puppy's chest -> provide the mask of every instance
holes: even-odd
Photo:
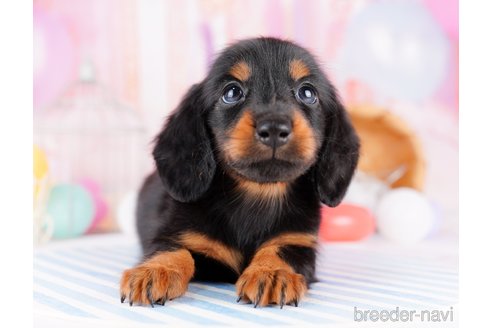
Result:
[[[285,198],[265,200],[265,198],[241,197],[244,195],[232,193],[231,189],[215,190],[195,208],[198,219],[195,223],[199,229],[212,238],[223,241],[248,257],[248,254],[252,253],[263,243],[273,237],[284,232],[304,232],[316,230],[319,222],[319,201],[309,189],[297,188],[293,184]]]
[[[267,238],[270,234],[275,234],[282,225],[288,225],[287,221],[289,217],[288,210],[285,205],[280,202],[274,202],[266,203],[246,201],[238,205],[229,207],[223,214],[224,218],[223,222],[225,223],[228,233],[236,243],[238,247],[248,249],[255,246],[259,242]]]

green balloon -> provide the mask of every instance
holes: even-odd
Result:
[[[47,207],[47,211],[53,221],[53,237],[58,239],[74,237],[82,235],[88,228],[95,214],[95,209],[90,193],[80,186],[69,184],[60,184],[51,189]]]

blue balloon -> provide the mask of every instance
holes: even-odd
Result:
[[[59,239],[75,237],[82,235],[90,225],[95,214],[95,208],[90,193],[80,186],[68,184],[62,184],[56,186],[51,190],[47,207],[47,211],[53,221],[53,237]]]

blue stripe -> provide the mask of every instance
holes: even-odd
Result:
[[[124,268],[123,266],[117,266],[100,259],[96,258],[95,257],[90,255],[64,251],[56,251],[55,254],[62,257],[76,260],[80,262],[84,262],[111,270],[111,271],[122,272]]]
[[[444,269],[437,264],[433,260],[423,259],[413,259],[405,257],[403,262],[402,257],[389,254],[375,254],[367,251],[349,250],[351,251],[328,249],[323,251],[323,257],[329,259],[333,258],[346,259],[370,263],[380,263],[385,264],[390,263],[395,266],[405,268],[420,270],[424,266],[426,267],[426,271],[444,275],[455,275],[455,270],[451,268],[449,269]]]
[[[39,292],[33,291],[33,297],[34,301],[45,305],[49,307],[67,314],[81,317],[92,318],[97,318],[96,316],[80,309],[63,302]]]
[[[396,291],[390,290],[383,288],[367,286],[355,285],[348,283],[336,281],[328,279],[323,280],[333,286],[347,287],[353,289],[366,291],[373,292],[384,295],[390,295],[405,298],[410,300],[414,300],[433,303],[434,304],[447,305],[449,302],[431,297],[419,295],[413,293]]]
[[[323,313],[337,315],[344,317],[348,315],[352,315],[352,311],[336,308],[331,308],[326,305],[322,305],[303,300],[299,302],[299,308],[304,308]],[[228,284],[218,283],[200,282],[201,285],[209,286],[229,291],[235,291],[234,285]],[[311,315],[301,315],[298,313],[288,312],[293,314],[292,317],[301,319],[309,322],[309,317],[314,317]],[[321,321],[326,322],[331,320],[329,319],[319,317],[313,322],[318,323]],[[223,299],[226,301],[230,301],[233,297],[227,294],[224,294]],[[204,289],[202,286],[196,284],[192,284],[197,288]],[[274,310],[279,310],[274,307],[273,306],[272,311],[278,313]],[[201,294],[204,292],[200,291],[199,293]],[[282,316],[284,313],[282,311]],[[335,320],[331,322],[336,322]]]
[[[212,311],[224,315],[254,323],[265,324],[285,325],[289,323],[287,322],[278,320],[254,315],[244,312],[228,307],[208,301],[201,300],[195,299],[192,295],[186,296],[186,295],[173,300],[173,302],[180,304],[185,304],[189,305],[206,310]],[[200,295],[206,295],[204,294],[200,292]]]
[[[119,297],[119,293],[112,287],[95,282],[65,274],[63,274],[58,271],[49,268],[45,266],[38,263],[34,263],[34,269],[44,273],[46,273],[69,282],[75,284],[88,288],[92,289],[115,298]]]
[[[371,279],[362,278],[347,276],[342,274],[328,273],[324,272],[318,276],[322,282],[326,280],[320,278],[326,277],[330,277],[350,280],[353,281],[357,281],[363,283],[371,283],[379,285],[396,287],[414,290],[416,291],[429,292],[429,290],[425,288],[416,287],[412,286],[407,286],[397,283],[393,283],[388,281],[382,282],[377,280]],[[457,298],[457,292],[437,291],[433,291],[433,293],[445,296]]]
[[[442,287],[449,288],[457,287],[457,282],[445,281],[447,279],[436,277],[431,277],[416,273],[410,272],[398,271],[391,269],[389,264],[387,267],[375,267],[360,265],[358,262],[356,265],[352,264],[344,263],[338,263],[330,261],[332,263],[320,264],[316,267],[322,270],[329,270],[331,267],[341,269],[342,267],[344,271],[351,272],[357,271],[367,275],[374,274],[374,272],[381,273],[388,273],[399,276],[397,278],[407,279],[408,281],[412,281],[416,282],[420,284],[429,284]]]
[[[59,266],[69,268],[75,271],[89,275],[106,281],[113,282],[113,283],[118,280],[117,279],[115,280],[114,276],[96,271],[91,270],[84,267],[67,262],[64,261],[57,258],[53,256],[43,255],[37,255],[37,258],[47,261],[47,262],[59,265]]]
[[[371,301],[382,302],[389,304],[398,304],[403,306],[421,308],[422,304],[407,300],[399,300],[388,298],[383,296],[375,295],[359,294],[355,291],[350,291],[340,290],[335,288],[318,286],[313,286],[312,289],[315,290],[344,296],[361,298],[363,299],[367,299],[370,304]]]
[[[360,308],[379,309],[384,309],[384,307],[378,306],[368,303],[364,303],[357,301],[352,301],[334,298],[328,296],[309,293],[308,290],[308,296],[312,298],[317,300],[330,302],[336,304],[352,307],[356,306]],[[302,301],[301,303],[305,305],[312,304],[312,308],[317,308],[326,313],[330,313],[340,315],[345,317],[348,314],[353,316],[353,312],[350,310],[344,310],[336,308],[332,308],[328,305],[322,305],[311,303],[308,301]],[[234,291],[234,285],[226,284],[205,283],[203,284],[223,289],[230,290]],[[397,300],[391,300],[390,304],[413,304],[406,302],[401,302]],[[335,293],[333,294],[348,295],[354,297],[359,297],[359,295],[355,295],[348,293]],[[317,290],[324,291],[321,289],[327,289],[322,287],[314,287],[313,290]],[[311,306],[302,306],[308,308]],[[413,303],[414,306],[417,303]],[[378,297],[374,297],[375,299]]]
[[[434,262],[424,260],[414,264],[403,263],[393,260],[389,257],[383,257],[379,258],[373,257],[369,254],[365,254],[358,256],[354,256],[348,253],[332,253],[331,255],[327,253],[321,253],[319,259],[323,261],[332,261],[351,263],[370,264],[376,266],[384,267],[389,265],[400,270],[410,270],[421,271],[424,266],[427,272],[433,275],[450,276],[455,276],[457,271],[456,268],[450,269],[441,269],[433,268]]]
[[[356,306],[362,308],[368,308],[378,310],[378,309],[382,309],[382,307],[370,303],[366,303],[358,301],[353,300],[349,300],[334,298],[330,296],[325,295],[321,295],[310,293],[308,291],[308,296],[311,298],[321,301],[328,302],[340,305],[347,306],[352,308]],[[326,305],[327,307],[331,305]]]
[[[305,314],[288,311],[279,311],[280,309],[278,305],[273,305],[275,306],[263,307],[261,311],[279,314],[283,316],[290,317],[303,320],[307,322],[317,323],[324,322],[337,322],[332,320],[310,314]],[[202,286],[195,284],[191,284],[189,288],[196,288],[200,289],[196,293],[201,295],[205,295],[228,302],[231,302],[235,297],[228,294],[221,293],[216,291],[212,291],[207,289]],[[302,308],[308,308],[306,302],[302,302]],[[210,286],[216,287],[216,284],[207,284]],[[322,312],[327,313],[326,308],[324,308]],[[347,313],[342,313],[343,316]]]
[[[95,247],[95,249],[109,254],[113,254],[119,256],[123,256],[128,257],[137,258],[141,257],[142,253],[140,249],[140,246],[136,245],[135,247],[123,247],[120,245],[116,245],[112,247]]]
[[[328,279],[320,279],[323,281],[329,282],[335,285],[342,286],[346,286],[359,289],[364,290],[386,294],[393,295],[406,298],[415,299],[423,301],[427,301],[432,303],[436,303],[436,300],[434,298],[426,297],[409,293],[403,293],[395,291],[388,290],[383,288],[378,288],[363,286],[356,286],[349,284],[345,283],[333,282]],[[103,267],[109,268],[115,271],[120,271],[120,269],[113,266],[108,264],[102,264]],[[305,306],[309,306],[313,308],[317,308],[317,304],[308,304],[307,302],[303,302]],[[340,311],[334,310],[338,313],[332,313],[340,315]],[[441,301],[441,303],[448,304],[445,301]],[[438,300],[436,304],[440,304]],[[342,313],[343,316],[346,313]],[[357,280],[356,278],[352,280]]]
[[[108,249],[102,248],[98,247],[100,248],[76,248],[77,251],[82,252],[89,252],[94,254],[101,255],[105,256],[113,260],[124,260],[128,261],[130,260],[135,261],[139,261],[141,257],[140,255],[134,254],[120,254],[119,252],[115,252],[113,249],[109,248]]]
[[[289,321],[280,321],[272,318],[256,316],[251,314],[213,303],[210,303],[216,311],[221,313],[230,315],[235,317],[241,319],[257,323],[268,324],[285,324]],[[216,292],[200,288],[194,284],[190,284],[188,288],[189,291],[197,294],[210,297],[215,299],[224,301],[236,306],[234,296],[226,295]],[[198,300],[197,304],[207,301]],[[268,310],[268,308],[263,308],[260,310]],[[272,312],[270,311],[264,311],[267,312]]]
[[[377,309],[378,308],[366,303],[362,303],[354,301],[348,301],[337,299],[332,298],[327,296],[322,296],[309,293],[308,289],[308,296],[315,299],[322,301],[328,301],[332,303],[351,307],[355,306],[366,307]],[[333,308],[328,305],[320,305],[323,312],[345,316],[346,315],[349,310],[345,310],[334,307]],[[217,288],[234,291],[235,289],[233,285],[227,284],[203,283],[203,284],[212,286]],[[320,304],[311,303],[307,301],[302,301],[302,304],[312,304],[313,306],[317,306]]]
[[[51,274],[59,278],[64,280],[89,289],[96,291],[113,298],[119,302],[119,296],[120,298],[119,290],[116,288],[108,286],[95,282],[90,281],[80,278],[60,273],[54,270],[48,268],[38,263],[35,263],[35,269],[39,270],[39,271]],[[220,324],[217,321],[200,316],[178,309],[172,307],[166,306],[164,312],[167,314],[172,316],[201,324]],[[160,308],[156,307],[152,310]]]
[[[424,272],[436,275],[445,276],[442,278],[451,278],[456,277],[456,270],[450,270],[436,269],[433,262],[423,260],[414,264],[410,264],[395,260],[388,256],[378,258],[366,253],[364,254],[354,256],[349,253],[343,253],[342,257],[340,253],[331,253],[327,252],[322,254],[321,260],[329,262],[333,260],[339,262],[354,262],[364,264],[368,264],[386,267],[388,264],[395,268],[408,271],[408,270],[423,271],[422,268],[426,268]]]
[[[363,282],[368,283],[366,282],[380,284],[382,283],[378,283],[376,280],[357,278],[351,278],[341,275],[334,274],[328,273],[323,273],[322,277],[339,277],[344,278],[355,281]],[[111,270],[120,272],[121,271],[125,268],[122,264],[122,266],[115,266],[111,264],[104,262],[97,262],[103,267]],[[87,252],[84,254],[78,254],[75,256],[79,257],[81,256],[87,259],[87,258],[93,258],[97,256],[101,256],[99,254],[95,255],[88,255]],[[393,286],[398,286],[398,284],[393,284],[388,282],[384,284],[386,285]],[[416,287],[418,288],[413,288],[414,290],[427,291],[426,289]],[[447,293],[443,292],[440,294],[446,294],[450,295],[450,293]],[[324,281],[329,281],[329,279],[324,279]],[[129,262],[126,263],[129,264]]]
[[[139,322],[152,323],[162,323],[162,322],[134,312],[130,311],[119,303],[117,296],[115,299],[115,305],[108,303],[106,303],[98,299],[80,292],[71,289],[65,286],[60,285],[56,283],[50,282],[40,278],[34,276],[34,282],[39,285],[50,289],[59,293],[63,295],[97,308],[120,316],[131,320]]]
[[[380,254],[336,250],[332,248],[329,252],[324,250],[318,260],[317,270],[320,281],[332,286],[321,286],[315,283],[311,285],[311,290],[354,298],[360,298],[363,302],[333,298],[329,295],[307,294],[311,299],[345,306],[347,309],[301,300],[299,307],[317,312],[336,315],[346,319],[353,319],[353,307],[364,309],[385,309],[379,305],[375,306],[369,303],[382,302],[417,309],[428,308],[420,303],[425,302],[438,305],[450,305],[449,301],[440,300],[439,295],[457,299],[458,278],[456,273],[439,269],[429,261],[403,263],[400,258],[395,263],[390,259],[397,259],[396,255],[384,257]],[[69,297],[109,312],[140,322],[160,322],[139,313],[128,311],[128,305],[124,306],[119,303],[119,272],[139,263],[141,254],[139,245],[122,245],[68,249],[51,252],[36,252],[35,257],[34,268],[39,271],[114,298],[115,304],[102,301],[64,286],[35,277],[35,283]],[[235,285],[223,283],[202,282],[189,284],[190,292],[226,302],[234,306],[230,307],[195,298],[188,294],[169,302],[163,307],[158,306],[148,311],[161,311],[170,316],[198,324],[218,325],[222,322],[179,309],[182,304],[259,324],[285,325],[290,323],[292,319],[297,319],[310,323],[329,323],[338,321],[300,312],[280,310],[278,306],[269,306],[257,310],[258,314],[265,313],[280,315],[286,320],[258,316],[240,311],[240,306],[252,307],[241,303],[236,310],[235,297],[224,292],[209,290],[204,286],[209,286],[229,291],[235,291]],[[35,300],[52,308],[81,317],[94,317],[94,315],[41,293],[35,293]],[[77,272],[109,282],[113,287],[65,274],[40,263],[36,258]],[[429,296],[418,295],[418,291],[430,293],[425,286],[434,286],[448,289],[443,291],[435,291]],[[378,276],[379,272],[393,274],[394,278]],[[404,291],[395,291],[385,287],[400,287]],[[417,287],[405,286],[405,282],[417,284]],[[368,291],[377,295],[362,294],[357,291]],[[351,291],[337,289],[336,286],[350,288]],[[403,300],[388,298],[389,295],[401,297]],[[71,259],[79,263],[67,263],[64,259]],[[330,273],[330,268],[336,269],[339,273]],[[343,282],[333,281],[334,278],[347,280]],[[91,264],[94,268],[86,268],[84,264]],[[351,277],[350,272],[361,276]],[[339,256],[341,251],[345,252],[343,257]],[[100,272],[105,269],[113,273]],[[428,276],[431,271],[436,276]],[[363,284],[375,284],[369,286]]]
[[[342,271],[349,274],[351,273],[366,276],[374,276],[383,279],[387,280],[392,279],[397,279],[406,282],[417,284],[423,286],[427,285],[432,286],[454,290],[458,289],[458,283],[450,283],[452,284],[444,283],[440,280],[434,281],[436,280],[423,279],[411,276],[407,273],[405,274],[401,273],[397,275],[389,276],[382,276],[379,274],[384,272],[383,271],[355,268],[357,269],[353,270],[354,267],[346,266],[342,267],[328,266],[321,267],[319,265],[316,269],[316,272],[325,273],[330,273],[330,270]]]
[[[139,258],[129,259],[131,258],[126,258],[118,256],[115,257],[114,254],[98,251],[86,249],[82,249],[78,248],[80,249],[72,249],[79,254],[86,254],[104,260],[104,259],[110,261],[115,262],[119,262],[126,266],[134,266],[138,264],[139,262]]]

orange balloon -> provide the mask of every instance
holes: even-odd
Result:
[[[321,223],[319,233],[321,240],[328,241],[357,241],[366,238],[375,232],[375,220],[371,213],[368,209],[355,205],[343,203],[336,207],[332,208],[323,205],[321,211]]]

